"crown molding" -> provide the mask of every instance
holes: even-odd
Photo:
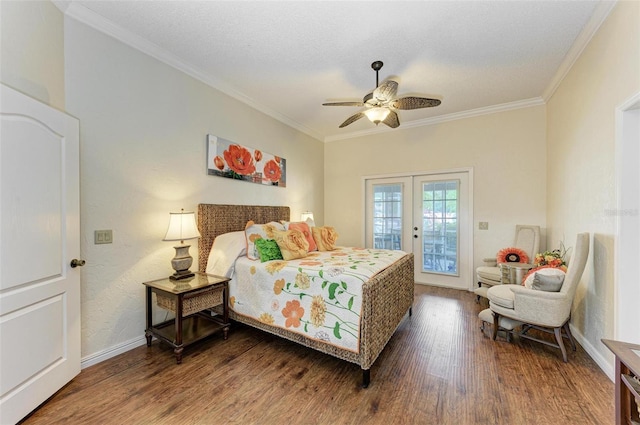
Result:
[[[567,53],[551,81],[543,93],[542,97],[546,103],[551,98],[595,34],[617,3],[617,0],[612,1],[601,1],[596,7],[591,17],[578,36]]]
[[[260,103],[237,90],[222,80],[215,77],[182,60],[159,46],[128,31],[81,5],[75,2],[66,0],[53,0],[54,4],[66,15],[97,30],[166,64],[243,103],[309,136],[321,141],[323,137],[319,133]]]
[[[395,129],[379,127],[372,129],[324,137],[319,133],[260,103],[221,80],[180,59],[159,46],[128,31],[72,0],[51,0],[53,4],[67,16],[87,25],[176,69],[233,98],[317,140],[329,142],[385,133]],[[617,2],[618,1],[601,1],[596,7],[590,19],[578,36],[549,84],[540,97],[486,107],[403,123],[403,129],[425,126],[450,121],[545,104],[553,95],[580,55],[609,14]]]
[[[421,127],[440,123],[502,112],[507,111],[537,106],[545,104],[544,100],[540,97],[495,105],[459,112],[408,122],[402,124],[402,129]],[[355,132],[339,135],[329,136],[324,139],[324,143],[366,136],[375,135],[398,130],[387,127],[379,127],[374,129]]]

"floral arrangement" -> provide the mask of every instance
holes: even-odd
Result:
[[[562,242],[560,244],[560,248],[554,250],[536,254],[534,260],[534,264],[535,268],[543,266],[558,267],[562,267],[566,268],[566,264],[565,257],[568,251],[564,246]]]
[[[534,258],[533,264],[534,266],[523,278],[522,285],[527,285],[527,281],[538,271],[542,269],[560,269],[559,273],[566,273],[567,269],[565,258],[568,251],[562,242],[560,242],[560,248],[550,251],[545,251],[541,253],[537,253]]]

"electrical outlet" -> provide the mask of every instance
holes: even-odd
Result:
[[[481,230],[488,230],[489,227],[489,223],[487,222],[479,222],[478,225],[478,229]]]
[[[110,244],[113,242],[112,235],[112,230],[95,230],[94,233],[94,244]]]

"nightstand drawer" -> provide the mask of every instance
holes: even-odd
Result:
[[[183,298],[183,312],[182,316],[185,317],[200,311],[220,305],[224,302],[224,287],[218,287],[220,288],[209,289],[209,288],[199,291],[191,293]],[[162,308],[176,313],[176,297],[169,297],[159,293],[156,293],[157,301],[157,305]]]

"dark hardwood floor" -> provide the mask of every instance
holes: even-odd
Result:
[[[154,342],[151,348],[143,346],[88,368],[22,422],[27,425],[46,424],[458,424],[607,424],[614,421],[614,385],[580,346],[576,352],[569,351],[569,364],[563,363],[559,350],[526,340],[509,343],[500,337],[497,342],[481,332],[477,314],[487,304],[476,304],[474,295],[469,292],[417,285],[412,317],[407,316],[371,370],[372,383],[368,389],[361,389],[361,371],[359,367],[250,328],[234,324],[227,342],[217,335],[185,349],[183,364],[176,366],[171,348]]]

